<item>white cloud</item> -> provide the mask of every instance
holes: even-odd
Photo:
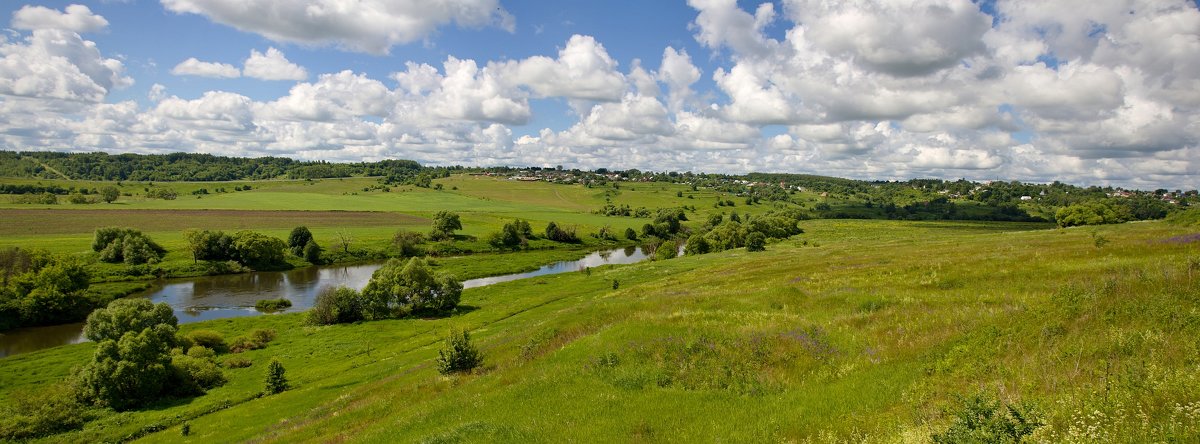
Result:
[[[233,65],[213,62],[203,62],[193,57],[185,60],[174,67],[171,71],[172,74],[182,76],[194,76],[218,78],[236,78],[241,75],[241,71]]]
[[[764,56],[776,49],[779,43],[763,36],[763,29],[775,19],[776,12],[772,3],[761,3],[753,15],[741,10],[738,6],[736,0],[688,0],[688,4],[699,11],[693,26],[697,33],[696,40],[710,48],[717,49],[724,47],[730,48],[737,54],[749,56]]]
[[[292,80],[299,81],[307,79],[308,74],[306,69],[289,61],[282,52],[273,47],[269,47],[265,54],[253,49],[250,55],[245,61],[243,70],[244,76],[265,80]]]
[[[167,88],[163,85],[156,83],[151,86],[151,87],[147,95],[148,99],[153,102],[159,102],[166,98],[166,90]]]
[[[94,102],[102,101],[111,90],[131,85],[134,80],[124,75],[124,66],[120,61],[102,56],[92,41],[83,40],[77,33],[53,29],[36,29],[26,38],[24,43],[10,43],[0,42],[0,94],[39,98]]]
[[[531,111],[528,101],[512,88],[504,86],[502,81],[495,75],[492,68],[479,69],[473,60],[460,60],[450,57],[444,64],[446,75],[440,79],[440,86],[429,95],[426,107],[434,115],[446,119],[494,122],[512,124],[524,124],[531,118]]]
[[[676,51],[672,46],[664,49],[661,65],[658,76],[661,81],[667,84],[669,91],[668,102],[672,110],[681,110],[687,101],[691,99],[694,93],[691,89],[692,85],[700,79],[701,73],[699,69],[692,64],[690,56],[685,50]]]
[[[616,71],[617,62],[611,58],[603,46],[591,36],[573,35],[565,47],[559,50],[557,59],[541,56],[535,56],[519,61],[507,62],[495,65],[501,76],[515,84],[526,86],[539,96],[599,101],[619,101],[628,88],[623,75]]]
[[[273,102],[267,107],[268,117],[286,120],[304,120],[321,122],[347,121],[366,116],[384,117],[388,115],[394,101],[392,93],[383,83],[369,78],[364,74],[356,74],[348,70],[337,73],[321,75],[316,83],[299,83],[291,88],[288,95]]]
[[[981,37],[991,28],[991,17],[981,12],[978,6],[968,0],[891,1],[871,2],[846,2],[823,0],[790,0],[785,3],[794,23],[808,24],[806,34],[815,45],[831,55],[853,59],[855,63],[872,70],[902,77],[927,75],[956,65],[968,57],[986,51]]]
[[[515,30],[515,19],[494,0],[391,1],[383,0],[160,0],[165,8],[179,14],[189,13],[203,15],[216,22],[231,26],[243,31],[256,33],[275,41],[300,43],[311,45],[334,45],[348,50],[378,54],[387,54],[392,46],[409,43],[425,38],[439,27],[453,23],[463,27],[497,26],[510,32]]]
[[[89,7],[82,5],[74,4],[66,7],[63,12],[40,6],[27,5],[13,13],[13,18],[11,24],[13,28],[23,30],[54,29],[79,33],[84,33],[100,31],[107,27],[109,23],[104,17],[93,14]]]

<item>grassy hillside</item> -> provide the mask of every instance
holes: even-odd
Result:
[[[755,441],[815,441],[924,442],[950,425],[959,397],[980,393],[1006,402],[1031,404],[1045,424],[1033,436],[1040,442],[1188,442],[1200,439],[1200,255],[1192,228],[1154,222],[1081,229],[1033,230],[1041,225],[864,221],[809,221],[804,234],[755,254],[741,250],[519,281],[464,291],[464,312],[447,318],[398,320],[306,328],[298,315],[229,319],[185,326],[223,331],[228,338],[256,327],[275,328],[280,337],[265,349],[244,354],[255,363],[249,368],[226,370],[231,382],[202,396],[129,413],[102,413],[82,430],[50,438],[54,442],[104,441],[136,436],[150,442],[322,442],[347,440],[368,442]],[[82,344],[0,359],[0,397],[4,405],[65,375],[72,364],[85,362],[92,345]],[[472,375],[443,377],[432,366],[441,341],[451,327],[467,328],[486,354],[485,369]],[[274,356],[282,361],[295,388],[278,395],[258,398],[266,362]],[[181,437],[179,426],[187,420],[192,436]]]

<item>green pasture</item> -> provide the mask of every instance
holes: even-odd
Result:
[[[1188,236],[1196,229],[1159,222],[1051,230],[1044,224],[821,220],[802,223],[806,233],[753,254],[741,250],[535,278],[464,291],[461,312],[444,318],[394,320],[322,327],[303,326],[303,313],[220,320],[184,326],[183,330],[214,329],[232,338],[253,328],[274,328],[280,336],[265,349],[242,354],[254,362],[249,368],[227,370],[229,383],[202,396],[124,413],[102,412],[82,430],[47,438],[47,442],[103,442],[135,437],[145,442],[714,442],[925,442],[949,425],[958,397],[980,393],[1009,402],[1033,404],[1046,424],[1033,437],[1035,442],[1195,442],[1200,436],[1200,250]],[[0,359],[0,404],[45,387],[88,359],[92,344],[79,344]],[[441,377],[432,365],[442,339],[452,327],[467,328],[485,354],[485,367],[472,375]],[[279,395],[259,397],[265,365],[273,356],[281,359],[294,388]],[[180,436],[183,422],[189,423],[191,436]]]

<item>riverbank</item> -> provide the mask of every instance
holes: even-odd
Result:
[[[181,324],[225,318],[263,315],[255,307],[257,300],[285,298],[292,303],[291,307],[270,314],[302,312],[310,307],[319,292],[325,288],[342,286],[361,289],[382,262],[375,261],[348,265],[323,265],[283,271],[270,271],[159,280],[141,287],[145,290],[133,293],[128,297],[143,297],[170,305]],[[644,260],[646,256],[639,247],[629,245],[605,250],[572,250],[495,254],[483,254],[430,260],[435,268],[458,277],[468,289],[528,277],[565,272],[608,264],[626,264]],[[0,334],[0,358],[83,341],[81,322],[56,325],[17,328]]]

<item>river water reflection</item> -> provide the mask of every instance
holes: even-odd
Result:
[[[259,272],[231,275],[201,277],[166,281],[135,297],[146,297],[155,303],[164,302],[172,307],[180,323],[188,323],[223,318],[262,315],[253,307],[258,300],[284,298],[294,304],[280,313],[305,311],[312,306],[318,294],[326,288],[342,286],[359,289],[364,287],[373,273],[382,263],[357,265],[315,267],[279,272]],[[479,287],[526,278],[581,270],[585,268],[616,264],[631,264],[645,260],[647,256],[640,247],[630,247],[622,249],[595,251],[578,260],[557,262],[543,266],[535,271],[467,280],[463,282],[465,288]],[[8,356],[63,345],[83,342],[81,323],[43,327],[23,328],[0,334],[0,357]]]

